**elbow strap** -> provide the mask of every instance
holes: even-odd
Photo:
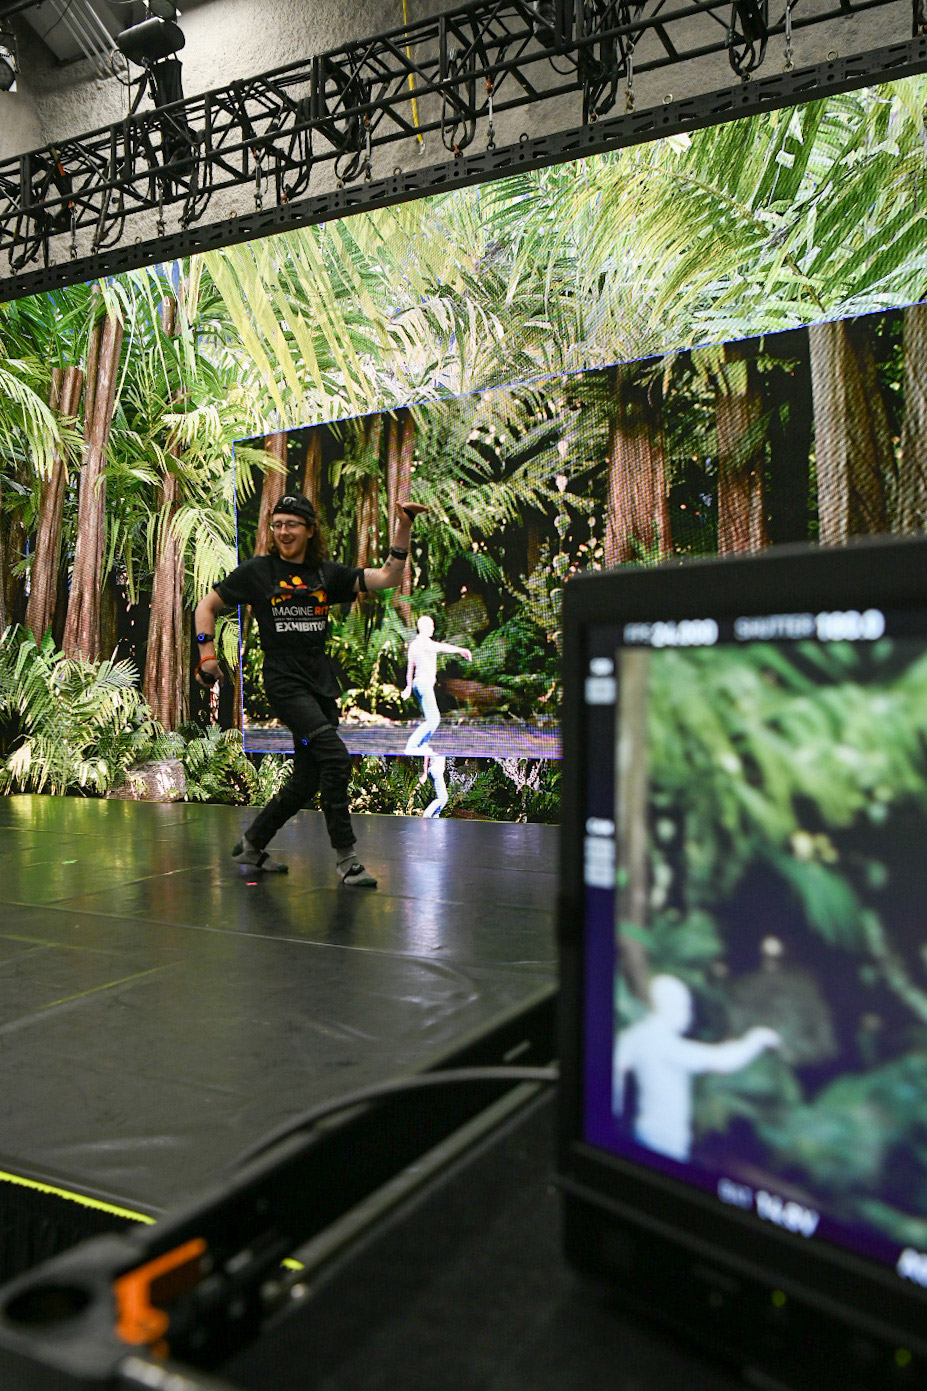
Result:
[[[367,592],[367,586],[364,568],[359,568],[357,573],[358,587],[358,592]]]

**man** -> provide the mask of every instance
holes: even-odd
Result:
[[[243,562],[198,603],[194,617],[200,659],[195,678],[202,685],[212,685],[220,674],[214,648],[215,620],[221,609],[250,603],[257,621],[264,658],[264,688],[276,715],[292,732],[295,754],[289,781],[258,815],[232,853],[238,863],[261,872],[286,872],[287,866],[271,859],[265,848],[279,828],[318,792],[340,879],[345,886],[376,888],[376,881],[357,858],[348,804],[351,757],[337,733],[339,687],[326,647],[329,608],[353,600],[359,592],[392,589],[400,583],[407,562],[412,522],[426,508],[412,503],[399,504],[394,539],[386,561],[379,569],[352,568],[329,561],[313,503],[302,494],[286,493],[274,507],[271,528],[275,542],[269,554]]]
[[[742,1037],[716,1043],[704,1042],[683,1037],[692,1023],[693,1007],[690,989],[676,977],[661,973],[650,984],[650,1012],[618,1034],[615,1045],[613,1071],[613,1113],[620,1116],[625,1110],[626,1076],[633,1074],[638,1085],[634,1134],[640,1144],[683,1163],[689,1159],[692,1145],[692,1076],[707,1073],[729,1074],[745,1068],[765,1050],[781,1048],[782,1040],[776,1031],[763,1025],[750,1028]]]
[[[430,740],[440,723],[440,715],[434,691],[437,675],[437,658],[439,654],[458,654],[468,661],[473,660],[469,649],[433,640],[434,620],[427,614],[417,620],[417,636],[409,643],[406,680],[406,685],[402,693],[404,700],[414,691],[421,705],[424,721],[408,738],[404,752],[410,754],[430,745]]]

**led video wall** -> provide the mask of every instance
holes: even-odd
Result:
[[[129,661],[146,704],[168,730],[206,712],[192,678],[190,614],[197,599],[265,538],[260,509],[295,484],[316,500],[335,560],[378,565],[387,549],[395,500],[406,489],[431,509],[416,528],[407,590],[333,615],[330,640],[344,688],[343,730],[354,752],[404,756],[423,751],[527,765],[559,756],[560,606],[564,585],[581,568],[755,549],[791,540],[839,542],[858,532],[923,528],[922,359],[927,277],[917,190],[923,164],[922,119],[927,79],[913,78],[308,228],[0,307],[0,627],[18,626],[76,659]],[[255,749],[287,746],[263,695],[255,638],[244,615],[242,669],[237,624],[226,622],[220,637],[229,680],[219,713]],[[434,646],[424,681],[409,680],[411,644],[426,637]],[[0,756],[16,756],[15,727]],[[16,786],[29,785],[21,757]]]
[[[920,530],[927,502],[918,385],[925,367],[920,344],[927,309],[914,306],[707,346],[293,431],[287,441],[287,472],[270,476],[271,496],[294,490],[309,494],[327,525],[332,553],[341,560],[376,567],[385,553],[397,496],[414,496],[432,510],[416,524],[410,575],[392,601],[370,596],[332,619],[333,641],[346,693],[341,732],[354,752],[533,759],[559,757],[560,609],[563,586],[580,570],[632,563],[662,563],[678,557],[756,551],[781,542],[842,542],[856,534]],[[262,693],[255,633],[247,624],[245,732],[248,747],[273,748],[284,742]],[[246,555],[258,544],[260,499],[256,492],[239,514],[239,546]]]

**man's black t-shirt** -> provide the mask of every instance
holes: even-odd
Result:
[[[355,599],[354,584],[361,571],[326,560],[319,565],[289,564],[274,554],[248,559],[214,587],[228,606],[250,604],[257,620],[264,657],[264,678],[267,695],[285,697],[308,691],[321,696],[337,698],[340,692],[334,669],[325,649],[330,606]]]

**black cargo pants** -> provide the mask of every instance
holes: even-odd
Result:
[[[351,768],[350,754],[336,731],[339,715],[337,701],[308,693],[271,700],[275,714],[292,732],[295,753],[290,777],[281,789],[261,811],[246,833],[248,839],[256,848],[263,849],[289,818],[313,800],[317,791],[333,849],[348,851],[354,846],[355,838],[349,814],[348,790]]]

